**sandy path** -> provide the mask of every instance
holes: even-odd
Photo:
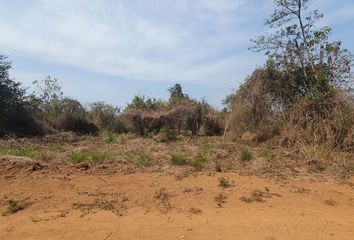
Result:
[[[179,181],[173,176],[160,175],[160,173],[106,176],[58,175],[23,177],[0,180],[0,212],[6,211],[9,199],[27,199],[31,204],[23,210],[6,216],[0,216],[0,239],[7,240],[49,240],[72,240],[80,239],[91,240],[138,239],[252,239],[274,240],[281,239],[333,239],[350,240],[354,239],[354,188],[348,184],[340,184],[332,182],[320,182],[303,179],[290,180],[286,182],[266,180],[261,178],[231,174],[222,175],[235,184],[231,188],[222,189],[218,185],[218,175],[213,176],[201,175],[188,177]]]

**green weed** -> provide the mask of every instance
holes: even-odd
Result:
[[[94,150],[79,150],[81,151],[76,151],[72,153],[71,154],[69,157],[69,162],[76,164],[83,162],[87,162],[93,165],[101,163],[105,160],[112,156],[114,154],[110,151],[108,151],[98,152]]]
[[[37,154],[38,153],[36,149],[32,148],[20,147],[1,147],[0,150],[0,155],[5,155],[18,156],[22,157],[35,158],[35,157]]]
[[[148,167],[152,165],[151,159],[152,160],[150,153],[143,151],[139,153],[137,157],[136,164],[141,167]]]
[[[187,158],[181,155],[177,154],[171,154],[171,156],[170,160],[173,165],[179,166],[188,164],[188,162],[189,162]]]
[[[253,159],[253,155],[251,149],[249,147],[245,146],[243,146],[240,151],[241,159],[243,162],[247,162],[252,160]]]
[[[205,166],[207,162],[206,154],[204,152],[200,151],[199,151],[192,161],[191,164],[197,171],[201,171]]]

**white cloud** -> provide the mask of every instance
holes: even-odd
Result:
[[[102,0],[79,0],[75,1],[63,0],[36,0],[26,6],[18,6],[18,12],[10,14],[0,9],[0,31],[2,35],[0,42],[1,48],[16,50],[36,57],[42,60],[80,68],[91,72],[154,81],[183,81],[212,83],[214,81],[230,82],[238,70],[243,73],[250,68],[244,65],[242,69],[232,68],[245,54],[248,37],[244,32],[251,32],[243,24],[251,17],[245,5],[248,1],[244,0],[183,0],[137,1],[124,0],[118,1]]]
[[[262,25],[264,17],[271,13],[271,1],[267,0],[110,0],[29,0],[24,4],[16,6],[13,0],[2,0],[2,7],[0,11],[0,47],[29,55],[42,61],[59,64],[85,70],[89,72],[151,81],[185,81],[204,84],[225,83],[232,83],[247,75],[260,62],[262,57],[256,57],[248,52],[249,39],[264,31]],[[345,20],[353,17],[353,10],[345,8],[333,12],[332,18]],[[325,0],[320,2],[327,5],[331,2]],[[316,0],[315,6],[321,3]]]

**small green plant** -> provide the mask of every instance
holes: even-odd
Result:
[[[226,188],[230,188],[231,187],[231,183],[230,183],[229,179],[222,176],[222,177],[219,178],[219,187],[220,187],[224,189]]]
[[[188,163],[188,159],[185,157],[181,155],[177,154],[171,154],[171,158],[170,160],[172,164],[177,166],[186,165]]]
[[[119,134],[109,131],[105,133],[103,137],[104,137],[104,142],[107,144],[125,144],[126,142],[126,140],[123,134]]]
[[[109,131],[105,133],[104,138],[105,143],[110,144],[115,144],[117,143],[116,139],[116,135],[113,132]]]
[[[136,164],[140,167],[148,167],[152,165],[151,159],[152,160],[150,153],[143,151],[139,153],[137,157]]]
[[[247,162],[252,160],[253,159],[253,155],[251,149],[249,147],[245,146],[243,146],[240,151],[241,156],[241,160],[244,162]]]
[[[75,151],[77,152],[73,152],[69,157],[69,161],[72,163],[77,164],[83,162],[87,160],[87,153],[84,151]]]
[[[270,161],[274,159],[275,158],[275,154],[270,150],[268,149],[262,149],[259,155],[259,156],[267,161]]]
[[[112,152],[108,151],[98,152],[94,151],[90,151],[89,154],[89,159],[91,164],[95,164],[100,163],[112,156]]]
[[[1,148],[0,149],[0,155],[6,155],[17,156],[22,157],[35,158],[37,154],[37,150],[33,148],[21,147],[3,147]]]
[[[92,165],[100,163],[107,159],[111,156],[113,155],[113,153],[109,151],[98,152],[94,150],[79,150],[81,151],[76,151],[72,153],[69,157],[69,161],[72,163],[77,164],[83,162],[87,162],[92,164]]]
[[[205,152],[199,151],[191,163],[191,164],[197,171],[201,171],[205,166],[207,162],[206,154],[204,153]]]
[[[161,138],[161,141],[164,142],[168,142],[177,140],[177,135],[176,131],[172,130],[173,129],[168,129],[162,128],[159,133]]]

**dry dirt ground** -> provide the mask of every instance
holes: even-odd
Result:
[[[36,162],[26,157],[0,157],[0,240],[65,240],[82,239],[86,240],[171,239],[254,239],[269,240],[292,239],[331,239],[350,240],[354,239],[354,178],[339,179],[322,174],[292,174],[285,176],[277,172],[272,175],[253,174],[233,171],[219,172],[208,169],[199,172],[186,167],[162,165],[158,168],[152,166],[146,171],[139,170],[133,171],[131,167],[119,167],[109,162],[88,168],[85,165]]]

